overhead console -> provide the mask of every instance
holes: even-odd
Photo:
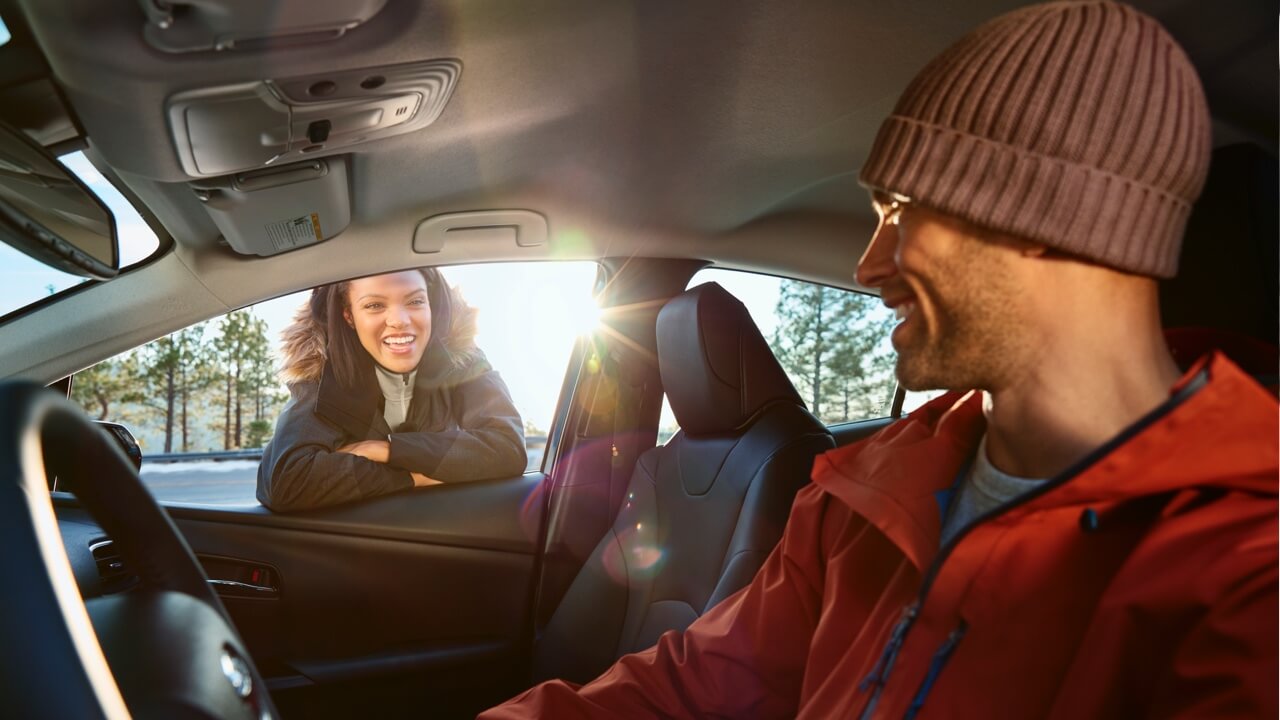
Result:
[[[144,33],[147,42],[158,50],[171,53],[235,50],[303,44],[333,40],[370,19],[385,6],[387,0],[138,0],[148,20]]]
[[[431,124],[441,114],[462,72],[459,60],[444,59],[279,79],[272,79],[184,91],[171,97],[166,104],[176,150],[185,173],[199,179],[190,184],[232,250],[249,255],[272,255],[327,240],[344,230],[351,221],[347,155],[361,143],[419,130]]]
[[[461,73],[461,63],[453,58],[282,79],[272,79],[185,91],[170,97],[167,108],[178,157],[186,173],[194,177],[209,177],[283,164],[345,151],[361,143],[418,130],[432,123],[441,114]]]

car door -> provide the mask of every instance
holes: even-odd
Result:
[[[271,333],[273,315],[289,319],[305,294],[242,309],[238,320],[219,319],[178,332],[75,377],[71,395],[93,413],[125,421],[143,443],[142,479],[163,504],[206,570],[254,657],[284,717],[466,717],[515,693],[526,680],[532,629],[531,618],[546,507],[543,452],[558,409],[571,396],[581,359],[578,326],[564,327],[566,316],[594,320],[579,304],[591,305],[597,270],[594,263],[511,264],[447,269],[448,282],[461,289],[483,318],[478,343],[509,387],[524,420],[529,463],[523,475],[432,486],[345,505],[286,514],[264,509],[254,498],[260,444],[281,408],[284,389],[253,363],[253,352]],[[63,512],[74,512],[74,497],[58,493]],[[217,360],[218,348],[234,348],[235,360]],[[234,343],[227,339],[232,332],[249,332]]]
[[[462,716],[505,698],[520,681],[527,643],[528,613],[543,511],[543,473],[531,472],[519,477],[429,488],[352,505],[294,515],[277,515],[262,507],[222,508],[166,503],[167,509],[213,581],[264,675],[282,713],[287,717],[335,717],[407,715]]]

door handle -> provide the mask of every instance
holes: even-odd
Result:
[[[211,578],[207,582],[212,586],[221,594],[256,594],[265,597],[274,596],[279,592],[276,588],[267,586],[257,585],[230,580]]]
[[[247,598],[270,598],[278,596],[280,592],[280,574],[275,568],[262,563],[235,558],[205,555],[197,555],[207,575],[209,585],[221,596]]]

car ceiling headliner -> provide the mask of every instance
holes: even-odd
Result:
[[[967,2],[621,2],[611,0],[392,2],[368,23],[335,42],[284,50],[164,55],[142,41],[143,15],[135,2],[90,0],[53,3],[43,0],[26,4],[37,35],[84,128],[108,162],[128,175],[170,182],[186,180],[176,161],[164,113],[164,99],[180,90],[270,77],[284,77],[453,56],[465,64],[460,85],[441,118],[431,128],[361,146],[354,163],[355,222],[373,225],[402,213],[509,206],[505,198],[533,193],[547,201],[634,231],[716,234],[773,214],[816,212],[867,216],[866,199],[855,178],[880,122],[906,83],[931,55],[983,20],[1022,3],[1006,0]],[[1143,3],[1174,29],[1197,30],[1210,21],[1219,33],[1180,33],[1215,93],[1220,116],[1275,145],[1276,82],[1262,92],[1247,72],[1253,55],[1275,58],[1274,14],[1258,3],[1262,17],[1205,10],[1198,0]],[[184,210],[213,232],[194,203]],[[177,236],[179,243],[207,240]]]
[[[659,257],[699,257],[732,267],[775,270],[851,288],[851,271],[873,225],[866,197],[855,179],[878,127],[909,80],[931,56],[984,20],[1023,3],[1011,0],[862,2],[858,1],[724,0],[624,2],[620,0],[437,0],[423,3],[391,0],[379,15],[337,41],[290,49],[166,55],[143,42],[143,11],[131,0],[20,0],[22,11],[91,144],[175,237],[182,262],[228,308],[348,274],[414,262],[408,241],[418,220],[442,212],[521,207],[544,212],[552,224],[553,242],[539,252],[503,247],[448,248],[432,262],[642,254]],[[170,139],[163,102],[177,91],[256,79],[288,77],[446,57],[463,61],[461,81],[440,119],[424,130],[361,145],[352,160],[352,226],[337,239],[269,261],[244,262],[216,242],[218,232],[187,187]],[[1238,5],[1228,14],[1197,0],[1147,0],[1135,4],[1156,16],[1182,41],[1205,78],[1219,144],[1247,138],[1276,151],[1275,3]],[[315,271],[280,273],[304,256]],[[230,262],[240,268],[220,286],[218,273]],[[369,253],[371,243],[395,245],[392,254]],[[176,315],[156,327],[176,327]]]

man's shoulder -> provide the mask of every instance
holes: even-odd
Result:
[[[1147,606],[1158,614],[1199,613],[1248,586],[1269,592],[1275,597],[1278,555],[1277,534],[1280,530],[1277,518],[1277,496],[1240,491],[1224,491],[1199,488],[1178,492],[1169,502],[1127,559],[1114,586],[1127,588],[1131,604]]]

